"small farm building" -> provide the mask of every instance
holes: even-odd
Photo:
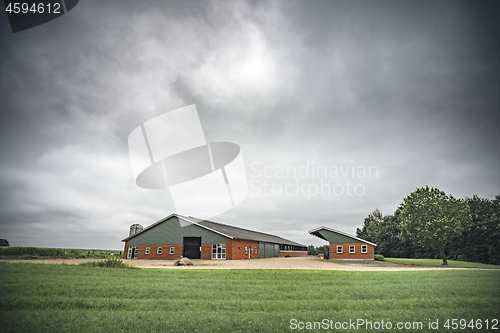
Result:
[[[277,236],[205,220],[198,219],[191,216],[187,217],[174,213],[143,229],[140,225],[132,225],[129,236],[123,240],[125,243],[124,258],[135,259],[177,259],[182,256],[192,259],[236,259],[263,258],[283,256],[298,256],[307,255],[307,246]]]
[[[374,248],[376,244],[370,242],[346,233],[323,226],[312,230],[309,233],[329,242],[330,248],[330,259],[343,259],[350,260],[374,259]]]

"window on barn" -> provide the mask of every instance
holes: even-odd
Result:
[[[127,255],[127,259],[137,259],[138,250],[138,246],[129,246]]]
[[[249,248],[245,247],[245,254],[248,254],[248,249]]]
[[[355,253],[355,247],[356,246],[353,245],[349,246],[349,253]]]
[[[212,244],[212,259],[226,259],[226,244]]]
[[[159,256],[162,252],[162,247],[158,247],[157,249],[157,253]]]
[[[175,247],[170,247],[170,253],[171,255],[174,254],[175,250]]]
[[[146,247],[145,252],[146,255],[149,255],[150,253],[150,247]]]
[[[367,253],[367,245],[362,245],[361,249],[361,253]]]
[[[343,253],[343,246],[337,246],[337,253]]]

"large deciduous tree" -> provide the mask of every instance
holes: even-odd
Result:
[[[498,194],[494,200],[480,198],[476,195],[470,198],[467,197],[463,200],[469,205],[472,220],[463,225],[463,236],[450,244],[450,253],[462,260],[492,264],[500,264],[500,197]]]
[[[437,246],[443,261],[443,265],[448,265],[444,248],[447,242],[456,237],[460,236],[462,232],[462,226],[470,222],[471,218],[469,211],[469,207],[465,201],[455,199],[452,195],[447,195],[436,188],[430,188],[427,186],[424,188],[419,188],[406,197],[401,207],[401,226],[404,237],[411,239],[416,245],[427,246]]]
[[[383,221],[384,217],[378,208],[377,208],[364,219],[364,223],[362,229],[357,228],[356,233],[357,237],[367,240],[371,242],[377,242],[377,238],[379,231],[381,222]]]
[[[411,242],[402,238],[401,233],[400,211],[399,209],[392,215],[384,215],[377,209],[364,219],[364,223],[362,229],[357,228],[356,236],[363,239],[376,243],[375,253],[384,255],[386,257],[401,257],[406,258],[414,256],[415,250]]]

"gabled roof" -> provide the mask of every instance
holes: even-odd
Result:
[[[318,231],[322,230],[326,230],[357,240],[361,242],[369,244],[374,246],[378,246],[376,244],[368,241],[349,234],[344,232],[323,226],[309,231],[309,233],[324,240],[329,241]]]
[[[169,215],[152,224],[145,228],[141,231],[134,234],[122,240],[122,242],[126,241],[136,236],[153,227],[169,219],[174,216],[177,216],[177,214],[173,213]]]
[[[248,240],[280,244],[305,247],[307,246],[283,238],[278,236],[241,228],[215,222],[196,218],[191,216],[185,216],[173,213],[145,228],[140,232],[126,238],[121,241],[126,241],[175,216],[185,221],[219,234],[230,239],[237,239]]]

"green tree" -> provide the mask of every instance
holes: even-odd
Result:
[[[308,251],[308,255],[318,255],[318,251],[316,249],[313,245],[309,245],[311,246],[308,246],[307,251]]]
[[[400,210],[396,210],[395,215],[385,215],[379,226],[379,230],[377,234],[376,243],[377,244],[376,251],[386,257],[407,258],[415,256],[415,249],[411,241],[404,239],[401,234],[401,229]]]
[[[356,235],[357,237],[376,243],[375,253],[381,254],[385,257],[413,257],[415,252],[413,245],[410,241],[403,239],[401,235],[401,229],[400,212],[399,208],[393,215],[387,215],[383,216],[381,212],[376,208],[373,212],[364,219],[364,223],[362,229],[357,228]]]
[[[381,212],[377,208],[364,219],[364,223],[362,229],[357,228],[356,232],[356,236],[363,239],[376,243],[377,241],[378,234],[380,231],[380,226],[384,218]]]
[[[316,249],[319,255],[320,254],[325,253],[325,252],[329,253],[329,245],[324,245],[322,246],[316,248]]]
[[[414,244],[424,246],[437,246],[443,261],[443,265],[447,265],[447,260],[444,248],[447,243],[452,239],[461,235],[462,231],[462,226],[470,222],[471,218],[469,211],[469,207],[466,202],[455,199],[452,195],[447,195],[436,188],[430,188],[427,186],[424,188],[419,188],[406,197],[400,207],[401,211],[401,226],[403,237],[410,239]]]
[[[450,254],[460,260],[493,264],[500,264],[500,196],[497,196],[494,200],[484,199],[475,195],[470,198],[466,197],[464,200],[469,206],[472,219],[463,225],[463,236],[453,241],[449,246],[450,250]]]

